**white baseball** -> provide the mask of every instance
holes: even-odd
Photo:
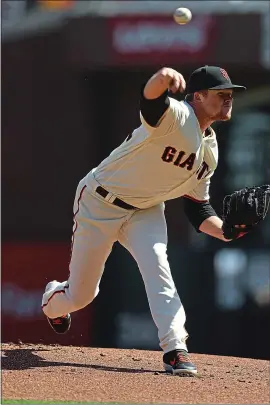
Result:
[[[191,11],[187,8],[177,8],[175,11],[173,16],[176,23],[182,25],[187,24],[192,19],[192,15]]]

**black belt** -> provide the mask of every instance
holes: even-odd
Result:
[[[116,199],[111,203],[121,208],[128,210],[132,210],[137,209],[137,208],[127,203],[118,198],[114,198]],[[100,186],[98,186],[95,191],[105,199],[109,192],[102,187]]]

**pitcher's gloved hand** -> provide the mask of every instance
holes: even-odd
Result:
[[[230,240],[236,239],[243,236],[255,228],[262,219],[263,221],[268,211],[270,199],[270,185],[261,185],[263,186],[249,187],[245,188],[226,196],[223,201],[223,216],[222,214],[223,223],[222,227],[224,238]]]

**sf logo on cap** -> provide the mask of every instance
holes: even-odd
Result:
[[[220,71],[223,76],[226,80],[230,80],[229,76],[228,75],[228,74],[224,69],[220,68]]]

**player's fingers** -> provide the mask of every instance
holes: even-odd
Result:
[[[186,88],[186,82],[183,76],[180,74],[180,83],[179,90],[180,92],[184,92]]]
[[[178,91],[180,86],[180,82],[178,78],[174,78],[171,80],[170,89],[173,93],[174,93]]]
[[[184,92],[186,87],[186,83],[184,77],[180,74],[175,74],[172,78],[170,82],[170,90],[174,93],[178,91],[183,92]]]
[[[179,85],[178,90],[180,91],[184,91],[186,87],[186,83],[184,78],[181,74],[177,72],[175,75],[175,80]]]

